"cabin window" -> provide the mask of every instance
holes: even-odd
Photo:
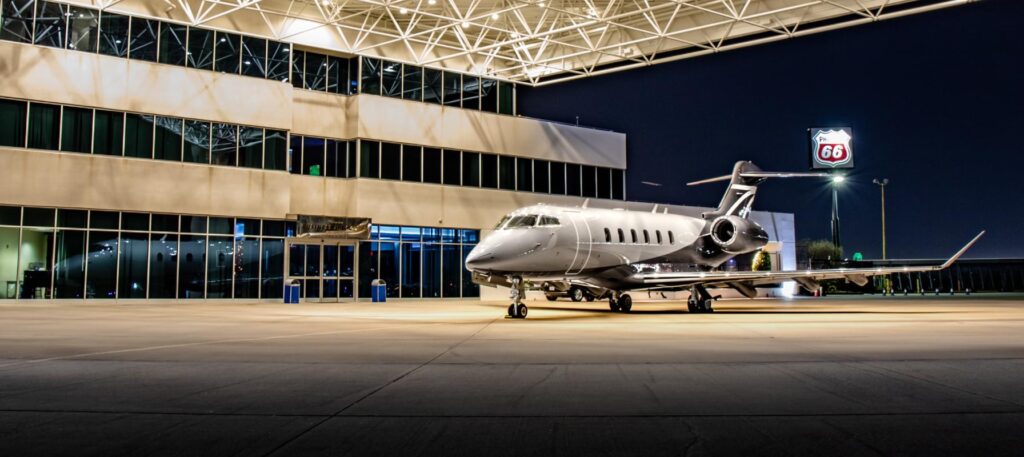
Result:
[[[650,242],[650,238],[648,230],[644,229],[643,232],[643,239],[644,244],[649,244]]]
[[[611,232],[609,228],[604,228],[605,240],[608,244],[612,242],[612,237]]]
[[[549,216],[541,216],[539,226],[556,226],[560,225],[559,219]]]
[[[663,243],[662,236],[662,235],[659,229],[656,232],[656,238],[657,242],[659,245]]]
[[[668,236],[670,245],[675,243],[674,235],[672,231],[668,231]]]
[[[623,230],[620,228],[621,229],[617,229],[619,243],[625,243],[625,238]]]
[[[635,244],[638,242],[638,238],[637,233],[635,230],[636,229],[630,229],[632,243]]]
[[[537,220],[537,216],[533,215],[528,215],[526,216],[516,216],[511,219],[508,223],[505,228],[511,229],[512,228],[521,228],[532,227],[536,224]]]

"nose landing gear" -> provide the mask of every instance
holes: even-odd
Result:
[[[526,317],[528,313],[528,307],[521,302],[523,297],[525,296],[525,285],[524,285],[521,277],[511,277],[510,281],[512,285],[510,293],[513,303],[509,305],[507,312],[509,318],[517,318],[521,319]]]

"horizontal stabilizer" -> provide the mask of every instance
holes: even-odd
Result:
[[[780,172],[758,171],[739,172],[738,176],[742,178],[753,179],[778,178],[820,177],[830,177],[831,173],[821,172]],[[731,180],[733,176],[731,175],[730,174],[687,183],[688,186],[693,186],[711,183]]]

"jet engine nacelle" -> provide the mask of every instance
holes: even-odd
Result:
[[[709,231],[710,238],[724,253],[737,254],[751,252],[761,248],[768,242],[768,236],[765,230],[755,222],[736,216],[722,216],[712,221]]]

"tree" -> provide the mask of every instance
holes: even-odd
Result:
[[[770,254],[766,253],[762,250],[756,253],[752,264],[752,271],[770,271],[772,268],[772,263]]]
[[[812,263],[825,264],[829,264],[836,263],[842,260],[842,248],[834,246],[831,241],[825,240],[816,240],[810,242],[807,246],[808,256]]]

